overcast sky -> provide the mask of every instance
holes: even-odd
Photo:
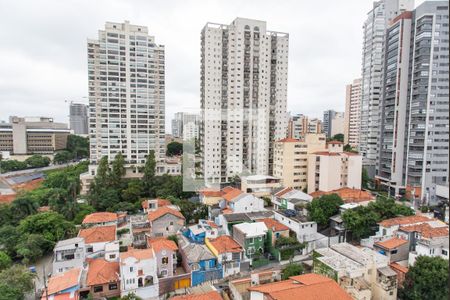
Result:
[[[279,1],[181,0],[144,0],[122,1],[118,0],[82,1],[0,0],[0,120],[7,120],[9,115],[30,116],[42,115],[53,117],[59,121],[68,122],[68,101],[87,102],[87,61],[86,38],[97,38],[97,31],[103,27],[106,21],[122,22],[127,19],[133,24],[146,25],[158,44],[164,44],[166,48],[166,112],[168,125],[176,111],[199,110],[200,54],[200,31],[207,21],[229,24],[237,17],[253,18],[266,21],[269,30],[286,32],[290,34],[288,101],[288,110],[294,113],[301,113],[320,118],[324,109],[344,110],[345,94],[345,85],[360,76],[362,39],[362,25],[368,12],[372,6],[372,0]]]

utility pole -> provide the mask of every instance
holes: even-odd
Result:
[[[43,275],[44,289],[46,300],[50,299],[48,297],[48,292],[46,280],[45,264],[44,262],[43,269]]]

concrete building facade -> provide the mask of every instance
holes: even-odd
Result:
[[[207,23],[201,34],[201,111],[200,142],[203,176],[206,182],[213,184],[227,182],[229,178],[246,171],[251,174],[271,175],[273,167],[273,145],[275,141],[286,136],[287,120],[286,114],[289,37],[287,33],[268,31],[264,21],[237,18],[229,25]]]
[[[322,121],[316,118],[310,118],[302,114],[296,114],[298,115],[291,116],[288,123],[288,138],[301,139],[307,134],[311,133],[316,134],[322,133]]]
[[[306,134],[302,140],[289,138],[280,140],[275,143],[274,168],[274,176],[280,178],[283,187],[290,187],[302,190],[307,187],[308,169],[308,155],[318,151],[326,151],[326,139],[324,134]]]
[[[81,135],[86,135],[90,132],[88,131],[89,125],[89,115],[88,117],[89,106],[85,104],[71,102],[69,108],[70,129],[72,130],[74,134]]]
[[[344,120],[344,144],[348,144],[353,147],[357,148],[359,144],[359,136],[361,113],[361,78],[355,79],[352,83],[346,86],[346,102]]]
[[[326,135],[327,138],[330,138],[337,134],[343,134],[344,132],[344,113],[342,112],[337,112],[333,110],[328,110],[323,112],[323,131]]]
[[[14,155],[39,154],[53,154],[55,151],[65,149],[67,142],[67,138],[70,133],[67,124],[54,122],[52,118],[42,117],[23,117],[11,116],[8,123],[0,123],[0,151],[4,151]]]
[[[363,163],[368,172],[371,177],[375,176],[376,163],[378,154],[378,145],[380,133],[380,108],[382,79],[383,57],[383,48],[385,31],[388,24],[392,20],[403,11],[414,9],[414,0],[382,0],[374,2],[372,10],[367,14],[367,18],[363,25],[362,75],[361,90],[361,119],[359,143],[359,151],[363,157]]]
[[[156,44],[154,37],[150,35],[146,26],[133,25],[126,21],[122,23],[107,22],[104,29],[98,31],[98,40],[89,39],[87,43],[88,54],[89,110],[90,161],[95,165],[103,156],[107,156],[110,162],[121,151],[127,163],[135,165],[144,163],[150,150],[154,150],[156,159],[164,158],[165,152],[164,142],[165,134],[165,46]]]

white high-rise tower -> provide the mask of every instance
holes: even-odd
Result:
[[[244,173],[257,174],[271,174],[273,166],[273,146],[275,141],[286,136],[287,122],[287,114],[286,110],[289,42],[288,34],[266,30],[266,22],[241,18],[237,18],[229,25],[207,23],[201,34],[201,99],[202,119],[200,127],[200,145],[202,156],[202,166],[204,179],[210,183],[220,183],[225,182],[235,175]]]

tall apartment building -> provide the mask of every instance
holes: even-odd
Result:
[[[282,185],[284,187],[290,187],[302,190],[307,187],[308,165],[308,155],[318,151],[326,151],[326,138],[324,134],[306,134],[303,139],[286,138],[278,141],[275,144],[274,167],[273,175],[281,179]]]
[[[181,112],[177,112],[172,122],[172,135],[177,138],[181,138],[187,140],[194,138],[198,138],[199,128],[200,114]]]
[[[87,40],[88,56],[90,124],[89,128],[90,142],[90,160],[94,165],[105,155],[111,161],[118,152],[122,152],[127,163],[133,165],[143,164],[150,150],[154,150],[157,161],[164,158],[165,119],[165,67],[164,46],[156,44],[155,38],[148,33],[148,28],[144,26],[133,25],[126,21],[122,23],[107,22],[104,29],[99,31],[97,40]]]
[[[353,147],[358,147],[359,143],[360,118],[361,110],[361,79],[355,79],[352,83],[346,86],[346,101],[344,121],[344,144],[349,144]]]
[[[390,189],[391,196],[402,194],[407,190],[415,189],[421,200],[432,200],[435,194],[436,185],[448,185],[449,131],[449,24],[448,1],[426,1],[411,12],[405,12],[393,20],[386,32],[386,43],[384,49],[384,69],[380,145],[377,178]]]
[[[374,2],[372,10],[368,14],[363,26],[362,76],[361,89],[361,118],[359,144],[359,151],[363,157],[363,163],[370,176],[375,176],[376,163],[378,154],[378,145],[380,133],[380,107],[382,78],[384,37],[387,26],[391,20],[404,11],[411,10],[414,8],[414,0],[382,0]]]
[[[53,154],[55,151],[65,149],[67,145],[67,137],[71,133],[66,123],[55,123],[52,118],[42,117],[23,117],[11,116],[8,123],[0,123],[0,151],[4,151],[14,155],[41,154]]]
[[[313,133],[317,134],[322,133],[322,123],[319,119],[315,118],[311,119],[309,117],[302,114],[297,114],[289,118],[288,125],[288,132],[287,137],[296,139],[300,139],[304,137],[307,133]]]
[[[327,138],[330,138],[337,134],[343,134],[344,132],[344,113],[342,112],[337,112],[333,110],[328,110],[323,112],[323,132],[326,134]]]
[[[318,151],[308,155],[308,164],[307,168],[308,172],[307,181],[308,194],[317,191],[327,192],[345,187],[360,189],[361,185],[362,158],[359,154],[343,151],[343,142],[334,141],[327,143],[325,151]]]
[[[81,135],[88,135],[89,119],[88,114],[89,106],[81,103],[77,103],[71,102],[69,108],[70,129],[73,130],[74,134]]]
[[[287,122],[286,104],[287,100],[287,88],[289,37],[287,33],[274,32],[266,30],[266,22],[241,18],[237,18],[229,25],[207,23],[201,34],[201,101],[202,119],[200,129],[200,146],[202,154],[202,168],[205,181],[211,183],[227,182],[229,177],[243,173],[266,175],[272,173],[273,165],[273,142],[286,136]]]

